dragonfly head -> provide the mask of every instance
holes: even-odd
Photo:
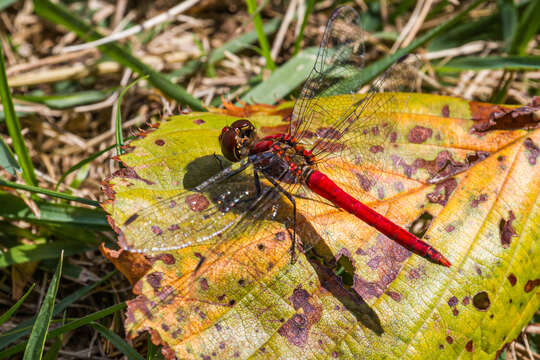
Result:
[[[222,153],[224,157],[233,162],[237,162],[249,154],[251,146],[252,146],[256,138],[256,133],[254,125],[249,121],[245,119],[241,119],[234,122],[229,126],[224,127],[219,137]]]

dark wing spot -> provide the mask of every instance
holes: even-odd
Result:
[[[468,341],[465,347],[466,351],[471,352],[474,350],[473,340],[469,340],[471,341]]]
[[[340,132],[335,129],[331,127],[321,127],[316,130],[316,135],[321,138],[335,139],[339,138],[340,134]]]
[[[197,125],[200,125],[205,123],[205,121],[201,119],[197,119],[193,120],[193,123]]]
[[[164,140],[160,139],[156,139],[158,140],[155,140],[155,144],[159,146],[163,146],[165,144]]]

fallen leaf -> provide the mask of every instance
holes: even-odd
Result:
[[[489,105],[483,108],[479,119],[477,104],[452,97],[415,94],[408,99],[408,112],[398,108],[387,116],[396,126],[387,143],[371,150],[382,156],[379,163],[358,163],[351,157],[328,159],[323,170],[348,192],[399,224],[427,230],[423,238],[449,258],[453,266],[447,270],[410,253],[351,215],[316,199],[298,197],[298,237],[324,260],[299,255],[298,261],[291,265],[288,251],[291,237],[278,215],[277,221],[262,221],[246,232],[237,232],[217,243],[206,243],[147,257],[153,265],[135,287],[137,297],[129,302],[125,327],[129,338],[148,330],[154,343],[163,345],[163,352],[167,359],[256,358],[405,358],[410,359],[474,357],[494,359],[499,349],[516,337],[540,306],[539,281],[540,166],[539,161],[540,130],[486,127],[483,132],[471,131],[478,122],[504,110],[520,116],[514,107]],[[176,214],[173,210],[150,213],[143,210],[204,181],[228,163],[215,155],[220,153],[217,139],[221,129],[238,118],[214,113],[192,113],[168,119],[155,131],[140,133],[144,137],[129,144],[130,152],[119,157],[126,168],[105,182],[110,201],[104,203],[122,245],[130,244],[133,230],[124,233],[137,215],[144,214],[149,225],[139,231],[154,240],[164,233]],[[251,114],[249,119],[266,134],[285,129],[289,118],[282,103],[279,116],[272,110]],[[353,283],[348,286],[333,270],[336,262],[348,261]],[[358,100],[358,95],[329,99],[326,109],[331,112]],[[208,198],[182,198],[193,213],[208,206]],[[280,213],[291,212],[286,200],[280,199]],[[250,174],[246,174],[237,184],[249,184]],[[231,110],[241,117],[246,115],[235,109]],[[526,122],[529,129],[536,125]]]

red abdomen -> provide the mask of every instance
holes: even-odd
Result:
[[[409,250],[435,263],[449,267],[451,264],[447,259],[434,248],[406,230],[362,203],[344,191],[325,175],[320,172],[315,170],[310,175],[306,183],[311,190],[348,212],[354,215]]]

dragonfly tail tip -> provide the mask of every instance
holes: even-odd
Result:
[[[451,267],[451,262],[443,256],[441,254],[440,257],[436,260],[438,260],[437,262],[442,265],[446,267]]]

